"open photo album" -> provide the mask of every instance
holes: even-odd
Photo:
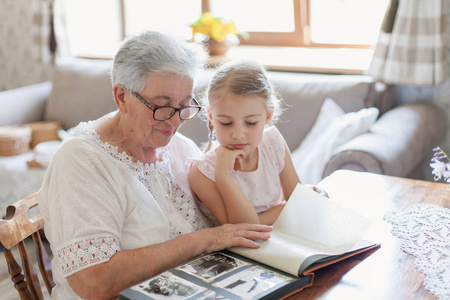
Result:
[[[119,294],[119,299],[263,299],[285,298],[313,284],[314,271],[363,252],[379,248],[379,244],[360,239],[371,223],[368,219],[302,185],[298,184],[273,227],[270,240],[261,241],[258,249],[239,247],[233,247],[223,251],[202,255],[123,291]]]

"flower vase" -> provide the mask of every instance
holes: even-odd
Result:
[[[226,54],[226,52],[230,49],[231,45],[225,42],[219,42],[215,40],[210,38],[205,42],[207,47],[209,51],[210,56],[222,56]]]

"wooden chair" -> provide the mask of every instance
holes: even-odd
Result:
[[[8,266],[8,271],[21,299],[43,299],[43,295],[37,272],[28,254],[24,240],[31,235],[41,275],[50,295],[52,289],[55,285],[52,274],[50,260],[43,245],[40,232],[44,226],[44,221],[40,213],[32,218],[28,218],[28,211],[33,207],[37,207],[37,193],[34,193],[8,206],[5,219],[0,219],[0,252],[3,252]],[[23,266],[18,264],[11,250],[17,244]],[[24,271],[22,274],[22,267]]]

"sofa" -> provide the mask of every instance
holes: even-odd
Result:
[[[346,169],[420,179],[422,166],[445,132],[445,117],[442,111],[430,103],[422,102],[396,106],[389,86],[376,82],[373,78],[363,75],[331,75],[268,71],[269,78],[283,99],[284,112],[276,124],[286,140],[301,178],[307,178],[309,173],[316,173],[316,178],[310,181],[317,181],[339,169]],[[116,109],[112,96],[110,77],[111,60],[57,59],[51,81],[0,92],[0,126],[43,121],[59,121],[63,129],[67,130],[77,125],[81,121],[88,121]],[[207,125],[199,117],[184,123],[180,132],[191,138],[200,146],[208,139]],[[199,73],[197,85],[194,90],[196,97],[200,98],[215,68],[208,68]],[[0,157],[0,170],[6,179],[6,172],[12,171],[10,160],[8,168],[2,165]]]

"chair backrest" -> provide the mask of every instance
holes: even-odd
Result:
[[[36,192],[8,206],[6,217],[0,220],[0,251],[4,253],[9,273],[21,299],[44,299],[37,272],[29,255],[28,255],[25,243],[25,239],[31,236],[36,253],[37,261],[41,274],[50,295],[52,289],[55,285],[52,274],[50,260],[42,241],[41,236],[41,232],[44,226],[44,221],[40,213],[33,217],[28,217],[28,211],[32,208],[38,205]],[[17,244],[23,266],[19,265],[11,250]]]

